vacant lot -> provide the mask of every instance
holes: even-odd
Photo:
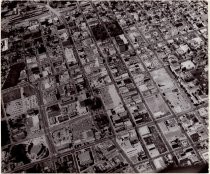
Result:
[[[161,91],[166,92],[167,90],[171,90],[171,89],[175,88],[175,86],[173,82],[173,80],[169,75],[164,68],[162,68],[151,72],[151,76],[152,76],[154,80],[161,90]]]
[[[146,99],[145,100],[150,109],[153,114],[154,117],[157,118],[163,117],[170,114],[170,113],[169,109],[160,95],[155,95],[153,96],[152,96]]]

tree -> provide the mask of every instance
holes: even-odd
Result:
[[[18,145],[13,146],[11,150],[11,154],[14,159],[15,157],[15,161],[19,163],[19,162],[23,162],[25,164],[30,163],[30,159],[27,157],[26,152],[26,145],[22,144],[18,144]]]

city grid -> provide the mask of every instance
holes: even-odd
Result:
[[[3,0],[1,4],[1,115],[1,173],[149,173],[169,171],[177,172],[183,168],[191,172],[199,172],[203,167],[208,165],[208,2],[204,0],[185,0],[181,1],[171,0],[108,1],[71,1],[33,0],[17,1]]]

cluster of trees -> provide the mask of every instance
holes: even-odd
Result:
[[[117,21],[114,21],[110,22],[105,22],[105,26],[106,26],[111,36],[111,37],[115,37],[119,35],[123,34],[122,28],[120,26]],[[98,25],[91,27],[91,28],[96,39],[97,40],[104,40],[108,38],[108,35],[105,29],[102,25],[98,24]]]
[[[98,24],[98,25],[91,27],[93,34],[97,41],[98,40],[104,40],[108,38],[108,35],[105,29],[102,25]]]
[[[101,108],[102,106],[102,102],[100,98],[98,97],[94,97],[93,99],[89,98],[87,98],[87,99],[83,101],[84,106],[88,107],[93,110],[96,110]]]
[[[105,25],[106,25],[111,36],[111,37],[115,37],[119,35],[123,34],[123,30],[122,29],[117,21],[114,21],[110,22],[106,22]]]

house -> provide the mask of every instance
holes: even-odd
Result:
[[[128,50],[128,42],[124,35],[122,34],[123,35],[116,36],[116,38],[115,39],[118,46],[118,48],[120,52],[124,52]]]
[[[188,60],[186,61],[181,63],[181,67],[182,71],[183,69],[190,70],[195,68],[195,64],[190,60]]]

